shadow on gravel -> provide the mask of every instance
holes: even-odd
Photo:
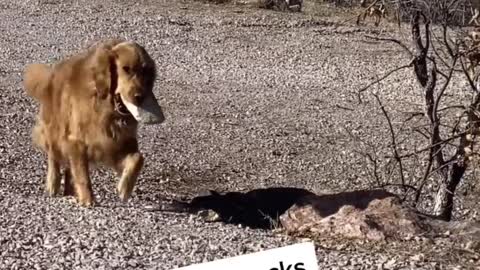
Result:
[[[274,188],[256,189],[245,193],[237,192],[229,192],[222,194],[215,191],[210,191],[206,194],[195,197],[189,202],[174,201],[173,203],[164,204],[159,208],[150,210],[173,212],[199,213],[208,221],[219,221],[234,224],[240,224],[251,228],[262,229],[273,229],[281,226],[278,218],[294,205],[301,207],[307,205],[312,205],[320,216],[324,217],[334,214],[344,205],[351,205],[359,209],[363,209],[367,208],[370,202],[375,199],[382,199],[392,195],[382,191],[360,191],[344,192],[339,194],[325,195],[319,196],[305,189],[285,187],[276,187]]]

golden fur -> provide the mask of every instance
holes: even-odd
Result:
[[[26,67],[24,74],[24,86],[28,95],[34,98],[41,106],[32,135],[33,143],[48,155],[48,167],[46,183],[46,190],[52,196],[58,194],[61,182],[60,168],[65,167],[64,195],[75,195],[79,204],[83,206],[92,206],[95,202],[88,170],[90,164],[100,164],[112,168],[121,175],[117,188],[121,199],[128,200],[143,165],[143,157],[139,151],[137,139],[137,121],[125,107],[125,102],[140,106],[145,98],[155,98],[152,91],[156,74],[155,64],[144,48],[135,43],[118,40],[110,40],[93,45],[84,52],[72,56],[52,66],[44,64],[31,64]],[[161,123],[164,119],[159,106],[159,112],[155,123]]]

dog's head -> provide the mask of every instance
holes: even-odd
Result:
[[[94,48],[92,71],[94,78],[97,95],[101,98],[105,98],[109,96],[113,96],[114,106],[117,113],[122,114],[131,114],[139,123],[148,124],[155,124],[162,123],[165,119],[163,112],[154,95],[153,90],[154,82],[156,75],[156,70],[155,63],[143,47],[134,42],[120,41],[116,40],[102,43]]]

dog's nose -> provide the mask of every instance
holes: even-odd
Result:
[[[138,93],[134,95],[134,101],[136,105],[138,105],[142,104],[144,98],[145,97],[141,94]]]

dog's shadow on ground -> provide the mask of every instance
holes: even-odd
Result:
[[[351,205],[362,210],[366,208],[373,199],[380,199],[393,195],[383,190],[362,190],[323,195],[318,195],[305,189],[288,187],[272,187],[274,188],[256,189],[245,193],[239,192],[229,192],[222,194],[215,191],[210,191],[206,193],[195,197],[190,202],[175,201],[166,205],[162,205],[162,211],[197,213],[203,210],[210,210],[218,216],[214,220],[234,224],[240,224],[251,228],[262,229],[271,229],[280,226],[279,217],[294,205],[301,206],[312,205],[320,216],[325,217],[334,214],[344,205]]]

